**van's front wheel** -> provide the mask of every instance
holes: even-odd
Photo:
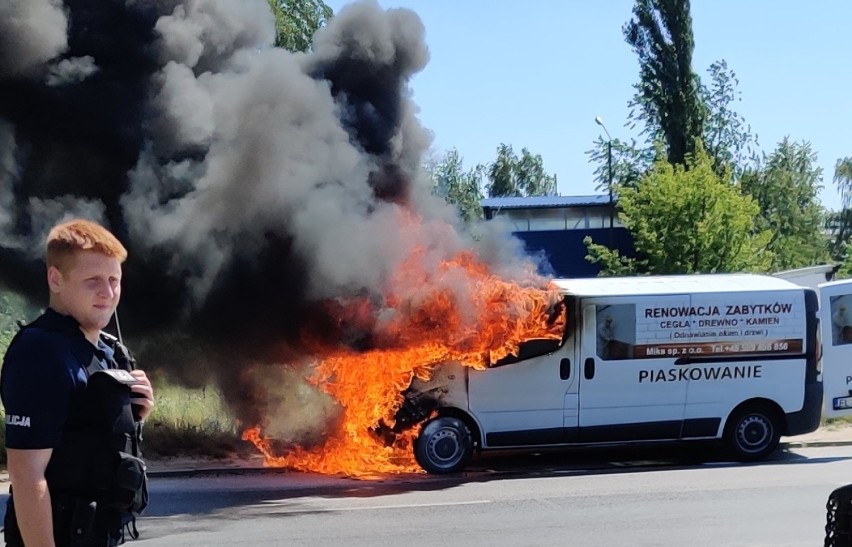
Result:
[[[725,441],[733,456],[740,461],[755,461],[763,459],[773,452],[778,446],[780,441],[780,425],[775,412],[767,408],[759,406],[751,406],[735,411],[731,416],[726,427]]]
[[[471,432],[467,425],[460,419],[443,415],[425,423],[414,445],[414,453],[417,461],[423,469],[432,474],[444,474],[458,472],[466,466],[472,454],[473,445]]]

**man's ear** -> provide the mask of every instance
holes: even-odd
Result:
[[[58,293],[60,289],[63,280],[63,276],[61,272],[54,266],[49,266],[47,272],[47,278],[50,291],[54,293]]]

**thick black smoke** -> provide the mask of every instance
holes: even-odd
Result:
[[[412,11],[383,9],[368,1],[347,7],[316,35],[311,53],[295,54],[271,47],[275,27],[266,0],[31,0],[0,3],[0,283],[45,304],[43,240],[51,224],[78,215],[105,223],[130,249],[120,311],[124,335],[138,340],[144,362],[186,375],[189,370],[210,370],[240,405],[238,415],[249,423],[262,411],[249,397],[256,389],[248,364],[263,362],[298,362],[306,353],[299,334],[307,327],[330,343],[370,346],[370,331],[341,324],[329,304],[356,298],[369,302],[375,315],[391,313],[381,301],[385,282],[415,247],[424,249],[420,264],[427,269],[473,243],[457,229],[453,211],[431,196],[418,166],[431,138],[417,121],[407,82],[428,62],[422,23]],[[512,266],[516,248],[488,233],[478,239],[479,251],[498,265]]]

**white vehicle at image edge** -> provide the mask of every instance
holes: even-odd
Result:
[[[821,333],[822,333],[825,394],[823,413],[823,417],[834,417],[844,415],[852,415],[852,279],[819,284]]]
[[[555,284],[562,290],[568,317],[563,339],[524,341],[517,356],[510,356],[480,371],[451,362],[438,367],[430,381],[415,380],[407,391],[402,413],[430,417],[422,426],[413,448],[418,462],[429,473],[454,473],[464,468],[475,450],[683,441],[723,441],[735,459],[746,462],[765,458],[777,448],[780,437],[811,432],[819,426],[823,401],[820,340],[829,340],[831,327],[823,310],[822,329],[817,291],[774,277],[745,274],[709,274],[705,275],[575,279],[556,279]],[[848,384],[838,405],[852,409],[852,369],[845,379]],[[850,295],[848,348],[852,353],[852,299]],[[838,300],[835,312],[846,313],[845,301]],[[834,326],[843,340],[843,328]]]

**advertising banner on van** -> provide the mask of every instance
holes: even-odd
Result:
[[[753,294],[702,294],[642,297],[632,304],[597,305],[597,354],[604,359],[637,359],[694,356],[754,355],[767,354],[799,354],[803,353],[806,328],[804,295],[802,291]]]

